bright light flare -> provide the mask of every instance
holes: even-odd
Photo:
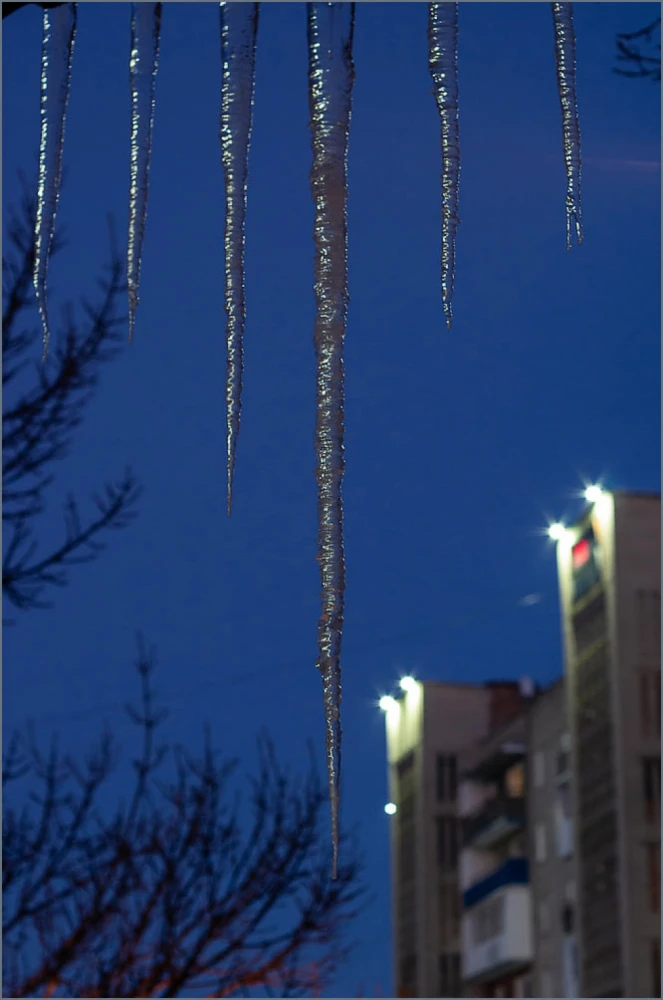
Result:
[[[548,534],[551,539],[555,541],[561,541],[566,534],[567,530],[563,524],[559,522],[557,522],[550,525],[548,529]]]
[[[384,809],[385,813],[390,816],[396,814],[397,810],[396,804],[392,802],[388,802],[390,803],[385,804]]]
[[[417,689],[417,683],[415,679],[411,676],[404,676],[399,683],[402,690],[409,693],[414,693]]]
[[[588,503],[592,504],[597,503],[601,499],[603,492],[600,486],[596,485],[589,485],[584,492],[584,496]]]
[[[394,709],[398,708],[398,703],[395,698],[389,695],[386,695],[381,697],[378,703],[380,709],[385,712],[389,712],[394,710]]]

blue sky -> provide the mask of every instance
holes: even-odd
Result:
[[[614,75],[614,36],[652,21],[658,4],[582,3],[577,5],[578,83],[583,145],[584,246],[565,252],[565,179],[548,4],[461,4],[459,53],[462,166],[453,331],[444,327],[439,280],[440,130],[427,67],[425,3],[358,4],[355,38],[356,78],[349,164],[350,304],[347,338],[346,481],[347,610],[344,643],[344,818],[359,823],[375,903],[356,928],[357,950],[328,995],[391,989],[388,840],[384,730],[374,701],[408,671],[422,678],[476,681],[527,674],[548,682],[562,669],[554,554],[539,530],[549,517],[576,516],[583,476],[613,488],[660,489],[660,88]],[[135,340],[106,371],[69,459],[61,465],[43,526],[44,544],[61,532],[61,501],[70,489],[82,498],[131,463],[145,488],[137,523],[115,537],[99,562],[76,570],[51,611],[30,613],[4,636],[4,731],[29,717],[62,730],[71,749],[86,749],[105,717],[125,733],[119,705],[136,691],[132,664],[137,628],[159,649],[158,688],[171,709],[171,737],[195,745],[209,720],[219,745],[252,767],[257,730],[267,724],[284,759],[305,766],[305,740],[312,737],[323,760],[323,713],[315,643],[319,611],[314,466],[313,257],[304,6],[296,3],[264,3],[259,28],[254,132],[249,181],[245,397],[231,520],[225,514],[223,187],[218,136],[220,66],[217,4],[165,4],[147,234]],[[89,294],[107,257],[107,212],[125,231],[128,202],[129,121],[128,80],[129,4],[81,4],[65,148],[66,181],[58,221],[69,243],[50,268],[51,301]],[[19,192],[17,170],[32,171],[38,142],[40,15],[29,8],[12,16],[3,27],[3,205],[5,213]],[[544,599],[526,608],[517,602],[533,592]]]

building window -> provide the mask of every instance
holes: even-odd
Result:
[[[400,975],[401,982],[398,992],[399,997],[415,997],[417,994],[417,965],[416,954],[404,957],[401,962]]]
[[[652,996],[661,998],[661,966],[660,943],[660,939],[654,939],[651,944],[651,960],[652,982]]]
[[[439,865],[445,867],[456,867],[458,858],[458,834],[457,821],[455,817],[438,817],[437,822],[437,856]]]
[[[534,786],[537,788],[542,788],[545,784],[545,757],[543,751],[537,751],[534,755],[533,763],[534,779]]]
[[[461,990],[460,961],[460,956],[457,952],[450,954],[442,954],[439,958],[439,997],[457,997]]]
[[[479,944],[495,938],[502,934],[504,927],[504,895],[498,895],[479,905],[474,912],[472,923],[474,943]]]
[[[660,841],[658,844],[646,844],[647,866],[647,875],[649,902],[651,912],[658,914],[660,910],[661,882],[660,861]]]
[[[570,784],[566,783],[559,786],[557,790],[556,799],[554,810],[557,853],[559,858],[569,858],[573,852],[573,827],[571,793]]]
[[[445,997],[450,996],[449,989],[449,962],[450,956],[446,954],[439,955],[439,997]]]
[[[459,953],[454,953],[452,956],[452,996],[456,997],[460,995],[462,989],[461,966],[461,957]]]
[[[457,787],[457,763],[455,755],[443,755],[441,754],[437,756],[437,795],[438,801],[445,801],[454,802],[456,799]]]
[[[546,861],[547,852],[546,847],[546,831],[544,823],[538,823],[535,828],[535,858],[537,862],[542,863]]]
[[[650,823],[658,822],[660,814],[661,757],[642,757],[643,792],[645,807],[645,820]]]
[[[639,673],[640,703],[640,718],[642,734],[645,738],[655,737],[660,738],[661,734],[661,697],[660,670],[648,669],[641,669]]]
[[[570,998],[579,996],[578,975],[577,944],[573,934],[565,934],[563,939],[562,948],[562,965],[563,995]]]
[[[522,764],[518,763],[509,768],[505,775],[505,785],[506,793],[509,798],[523,798],[525,793],[524,782],[524,772]]]
[[[459,935],[460,931],[460,897],[458,887],[454,885],[443,884],[440,891],[439,898],[439,916],[440,926],[442,930],[443,940],[448,941],[456,939]]]
[[[600,579],[601,551],[592,529],[590,528],[583,537],[572,547],[573,589],[573,600],[578,602]]]
[[[640,654],[644,660],[660,660],[661,624],[660,590],[637,590],[636,595],[636,604],[637,626],[640,649]]]
[[[414,765],[414,751],[411,751],[397,762],[397,769],[398,777],[402,779],[407,773],[411,771]]]

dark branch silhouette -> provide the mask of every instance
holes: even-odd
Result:
[[[38,7],[44,9],[50,9],[65,5],[63,3],[52,3],[46,2],[42,3],[20,2],[10,2],[6,3],[2,2],[2,16],[3,20],[23,7]]]
[[[661,79],[661,57],[660,34],[661,18],[657,17],[652,23],[637,31],[630,33],[622,33],[617,36],[617,60],[625,64],[630,68],[615,67],[615,72],[624,76],[642,78],[649,78],[659,83]],[[642,45],[650,46],[648,54],[640,49]],[[659,42],[655,46],[654,41],[657,32],[659,36]]]
[[[108,278],[101,282],[101,300],[93,305],[84,299],[85,328],[79,329],[70,306],[64,313],[64,330],[59,334],[60,345],[45,365],[33,362],[34,376],[27,375],[38,331],[25,326],[26,314],[33,306],[32,276],[34,261],[34,202],[26,195],[20,210],[11,217],[8,227],[9,256],[3,259],[3,419],[2,434],[3,520],[5,535],[3,550],[3,596],[17,609],[45,608],[52,604],[42,595],[53,586],[65,586],[71,566],[95,559],[104,547],[102,540],[108,529],[124,528],[133,517],[140,490],[130,470],[93,499],[97,513],[83,521],[76,500],[69,496],[65,508],[65,528],[62,543],[41,555],[35,535],[35,520],[45,509],[46,494],[54,478],[53,465],[69,453],[72,436],[97,385],[101,366],[116,357],[123,339],[124,317],[119,314],[120,298],[124,294],[123,264],[115,248],[112,252]]]
[[[56,740],[46,754],[39,748],[33,729],[11,741],[3,762],[3,996],[176,997],[203,990],[208,997],[264,995],[286,997],[318,995],[348,951],[345,935],[362,899],[361,861],[346,837],[337,881],[332,880],[326,832],[326,796],[312,760],[305,780],[294,780],[276,761],[274,749],[266,735],[259,740],[260,762],[247,807],[232,786],[237,762],[222,759],[213,748],[207,731],[200,757],[160,744],[157,732],[166,714],[155,706],[152,684],[154,657],[141,644],[137,663],[142,689],[140,709],[126,709],[141,732],[142,750],[135,762],[131,796],[114,811],[104,807],[105,787],[118,758],[112,738],[107,732],[82,766],[59,752]],[[32,792],[28,805],[17,809],[11,793],[16,783],[28,784]],[[171,770],[170,780],[159,777],[164,767]]]

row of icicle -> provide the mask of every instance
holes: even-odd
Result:
[[[326,752],[332,822],[333,878],[337,875],[339,836],[341,653],[345,582],[341,485],[344,467],[344,344],[348,301],[347,278],[347,156],[354,70],[352,54],[355,3],[307,3],[309,105],[313,163],[309,180],[315,207],[314,238],[315,248],[314,285],[316,304],[314,339],[317,366],[315,439],[318,493],[318,556],[322,585],[322,611],[318,627],[318,668],[322,676],[326,727]],[[248,160],[253,111],[259,3],[220,3],[222,73],[220,135],[225,188],[225,293],[227,357],[226,405],[227,423],[227,507],[231,513],[236,448],[240,424],[245,316],[244,254]],[[64,135],[77,17],[76,2],[44,10],[41,79],[41,132],[35,241],[34,288],[43,326],[44,359],[47,355],[50,336],[46,293],[47,271],[60,189]],[[145,229],[162,11],[162,3],[131,4],[130,84],[131,114],[129,224],[127,258],[130,340],[134,330]],[[458,100],[458,3],[429,3],[428,8],[429,67],[441,123],[442,193],[441,285],[445,320],[451,328],[460,164]],[[571,3],[552,3],[557,80],[562,113],[563,145],[567,179],[567,248],[582,240],[580,200],[580,146],[575,77],[575,41]]]

